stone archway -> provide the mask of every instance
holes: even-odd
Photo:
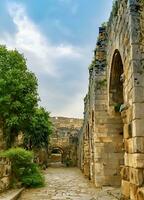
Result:
[[[49,162],[52,163],[61,163],[62,165],[63,159],[64,150],[60,147],[54,146],[53,148],[52,146],[49,152]]]
[[[108,92],[109,104],[108,106],[111,111],[109,114],[109,119],[113,119],[111,123],[112,127],[109,129],[113,129],[115,135],[112,139],[113,143],[117,142],[117,145],[113,151],[113,158],[116,163],[117,161],[117,164],[115,168],[117,174],[115,175],[118,177],[117,182],[118,180],[120,186],[121,182],[121,170],[123,169],[124,165],[124,129],[125,117],[126,117],[125,113],[126,107],[124,103],[124,83],[125,79],[124,74],[124,68],[122,58],[118,49],[116,49],[113,54],[111,63],[109,79],[108,88]],[[115,187],[117,184],[114,183]]]
[[[118,50],[115,50],[112,61],[110,76],[109,91],[109,106],[117,106],[116,109],[121,106],[124,102],[123,87],[124,78],[124,74],[123,65],[120,53]]]
[[[92,149],[94,153],[94,158],[93,167],[94,171],[93,180],[96,186],[99,187],[108,185],[115,186],[122,185],[122,193],[126,199],[136,200],[135,199],[141,200],[144,195],[144,177],[143,173],[144,167],[144,52],[144,25],[143,21],[144,15],[144,1],[124,0],[118,0],[114,2],[113,9],[106,27],[99,27],[99,34],[94,56],[94,59],[89,69],[89,88],[87,96],[88,101],[85,102],[85,111],[87,111],[84,117],[83,134],[85,136],[87,121],[91,122],[91,116],[87,114],[91,113],[94,107],[94,122],[92,126],[94,131],[91,135],[94,142],[94,147],[89,146],[90,150]],[[87,138],[84,137],[83,146],[87,143]],[[123,165],[121,173],[122,178],[120,175],[120,165]],[[87,155],[88,149],[83,153]],[[122,145],[124,141],[124,153]]]

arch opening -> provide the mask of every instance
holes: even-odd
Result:
[[[121,185],[121,179],[120,172],[122,168],[123,165],[124,167],[124,149],[123,134],[123,130],[124,124],[122,112],[123,112],[124,104],[124,91],[123,87],[124,79],[124,68],[121,56],[119,51],[117,50],[116,49],[113,55],[111,69],[110,75],[109,92],[109,106],[113,108],[114,108],[113,116],[113,120],[111,128],[113,132],[114,135],[113,140],[114,149],[115,149],[113,153],[114,159],[117,160],[117,164],[114,169],[115,173],[113,176],[117,177],[117,181],[116,186]]]
[[[119,106],[119,107],[123,104],[124,100],[123,95],[123,88],[124,74],[123,65],[122,61],[121,56],[118,50],[115,50],[113,57],[112,63],[110,76],[109,93],[109,102],[110,106]]]
[[[50,154],[51,162],[52,163],[62,163],[63,151],[61,148],[57,147],[53,147],[51,151],[51,156]]]

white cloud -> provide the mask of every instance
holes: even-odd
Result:
[[[50,41],[39,31],[39,27],[36,26],[27,16],[25,8],[20,4],[14,3],[10,3],[12,4],[8,4],[8,8],[9,14],[11,17],[16,27],[17,32],[13,36],[7,33],[5,34],[4,38],[0,38],[0,43],[4,43],[10,48],[16,48],[21,52],[23,52],[27,59],[29,65],[32,70],[36,70],[38,73],[43,71],[48,74],[54,76],[58,74],[57,71],[57,63],[59,59],[63,59],[64,57],[68,57],[79,58],[82,56],[78,48],[71,46],[73,45],[68,45],[60,44],[57,46],[52,45]]]
[[[57,116],[59,115],[60,116],[64,116],[73,117],[82,118],[83,116],[83,109],[84,111],[83,104],[83,97],[85,97],[81,94],[76,94],[76,95],[72,97],[70,103],[62,108],[60,108],[58,113],[56,112],[52,113]],[[75,116],[74,114],[75,112]]]
[[[0,34],[0,44],[6,44],[7,48],[13,49],[15,48],[25,55],[29,68],[35,73],[36,73],[39,79],[39,90],[42,102],[40,103],[51,111],[53,115],[62,115],[66,116],[73,117],[77,116],[78,117],[82,116],[83,108],[83,101],[84,91],[79,93],[72,91],[73,95],[73,100],[69,95],[68,97],[64,88],[59,89],[59,87],[55,86],[49,86],[49,83],[47,84],[43,82],[43,75],[47,75],[48,78],[53,81],[54,85],[58,78],[60,80],[64,72],[64,68],[60,69],[65,60],[69,60],[75,63],[82,63],[87,62],[86,52],[81,48],[76,47],[71,44],[65,45],[63,43],[56,45],[52,45],[51,40],[41,33],[39,28],[27,15],[25,7],[21,4],[14,3],[10,3],[8,6],[8,12],[16,28],[16,32],[12,35],[7,32],[3,34]],[[67,98],[67,103],[63,102],[63,98]],[[56,98],[59,104],[55,103],[55,106],[53,102],[56,102]],[[59,67],[57,63],[62,63]],[[79,86],[83,85],[82,81]],[[72,80],[72,77],[68,78]],[[64,65],[64,67],[69,67],[67,66]],[[85,80],[85,85],[87,84]],[[54,92],[53,87],[55,90]]]

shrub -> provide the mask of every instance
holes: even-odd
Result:
[[[36,109],[35,110],[35,111],[32,118],[29,123],[28,122],[27,128],[25,131],[24,137],[24,141],[25,147],[29,149],[29,150],[34,149],[44,148],[47,149],[48,147],[48,145],[49,135],[52,134],[53,128],[52,122],[51,122],[49,113],[43,108],[41,107]]]
[[[9,158],[11,160],[12,168],[12,182],[11,180],[12,186],[20,182],[23,185],[21,186],[30,187],[36,187],[43,186],[44,184],[44,178],[41,173],[39,168],[38,168],[37,164],[33,163],[33,152],[31,152],[21,148],[12,148],[2,153],[1,154],[0,156]]]

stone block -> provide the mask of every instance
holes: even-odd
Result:
[[[144,153],[144,137],[137,137],[133,138],[133,152],[136,153]]]
[[[104,175],[102,176],[96,176],[95,181],[95,183],[96,187],[109,186],[120,186],[121,182],[121,177],[119,176],[110,176]]]
[[[122,167],[121,172],[120,173],[123,180],[129,181],[129,167],[124,167],[126,166]]]
[[[120,167],[114,168],[116,167],[111,166],[109,167],[104,167],[104,175],[111,176],[120,176]]]
[[[122,194],[125,196],[123,197],[129,198],[130,196],[130,182],[123,180],[122,181],[122,187],[121,185]]]
[[[134,162],[134,168],[144,168],[144,154],[137,154],[139,153],[133,155],[134,159],[133,158]]]
[[[0,179],[0,192],[1,192],[9,188],[10,181],[9,177],[4,177]]]
[[[126,167],[127,165],[127,167],[131,165],[129,164],[130,162],[131,155],[127,154],[129,153],[125,153],[124,156],[124,163]]]
[[[142,187],[138,189],[137,192],[136,196],[136,200],[144,200],[144,187]]]
[[[124,142],[124,147],[126,152],[129,153],[133,153],[133,139],[131,138],[129,139],[125,139]]]
[[[136,138],[124,139],[124,145],[125,151],[128,153],[132,153],[130,154],[135,153],[144,153],[144,137],[134,137]]]
[[[124,154],[122,153],[107,153],[107,159],[103,162],[105,166],[110,166],[114,168],[118,168],[119,166],[124,164]]]
[[[143,103],[144,101],[144,87],[134,87],[132,90],[132,102],[135,103]]]
[[[120,173],[119,175],[109,176],[106,178],[106,186],[120,187],[121,183],[121,178]]]
[[[115,137],[108,139],[109,138],[104,138],[104,140],[103,140],[105,144],[104,148],[104,152],[105,152],[108,153],[106,152],[113,153],[122,153],[123,151],[123,147],[124,149],[123,144],[121,137],[120,138],[116,138]]]
[[[135,119],[139,119],[144,118],[144,103],[134,103],[133,106],[133,121]]]
[[[125,153],[125,165],[128,166],[135,168],[142,168],[140,169],[144,168],[144,154],[137,153],[133,154],[129,154]]]
[[[114,153],[117,153],[125,151],[124,150],[124,145],[122,141],[117,142],[113,141],[114,147]]]
[[[133,137],[132,136],[132,124],[131,123],[129,124],[124,124],[124,137],[125,139]]]
[[[135,185],[140,186],[144,183],[144,178],[143,169],[140,169],[130,168],[129,173],[130,171],[130,182]]]
[[[126,109],[126,113],[127,123],[130,123],[132,121],[133,117],[133,115],[132,117],[133,113],[132,110],[133,112],[132,106],[129,105],[127,111]],[[129,104],[130,104],[130,103],[129,102]]]
[[[130,199],[132,200],[136,200],[136,196],[138,187],[135,185],[130,183]]]
[[[144,136],[144,119],[135,119],[137,120],[133,120],[132,123],[132,136],[134,137],[138,137],[136,136],[140,137],[138,136]]]

